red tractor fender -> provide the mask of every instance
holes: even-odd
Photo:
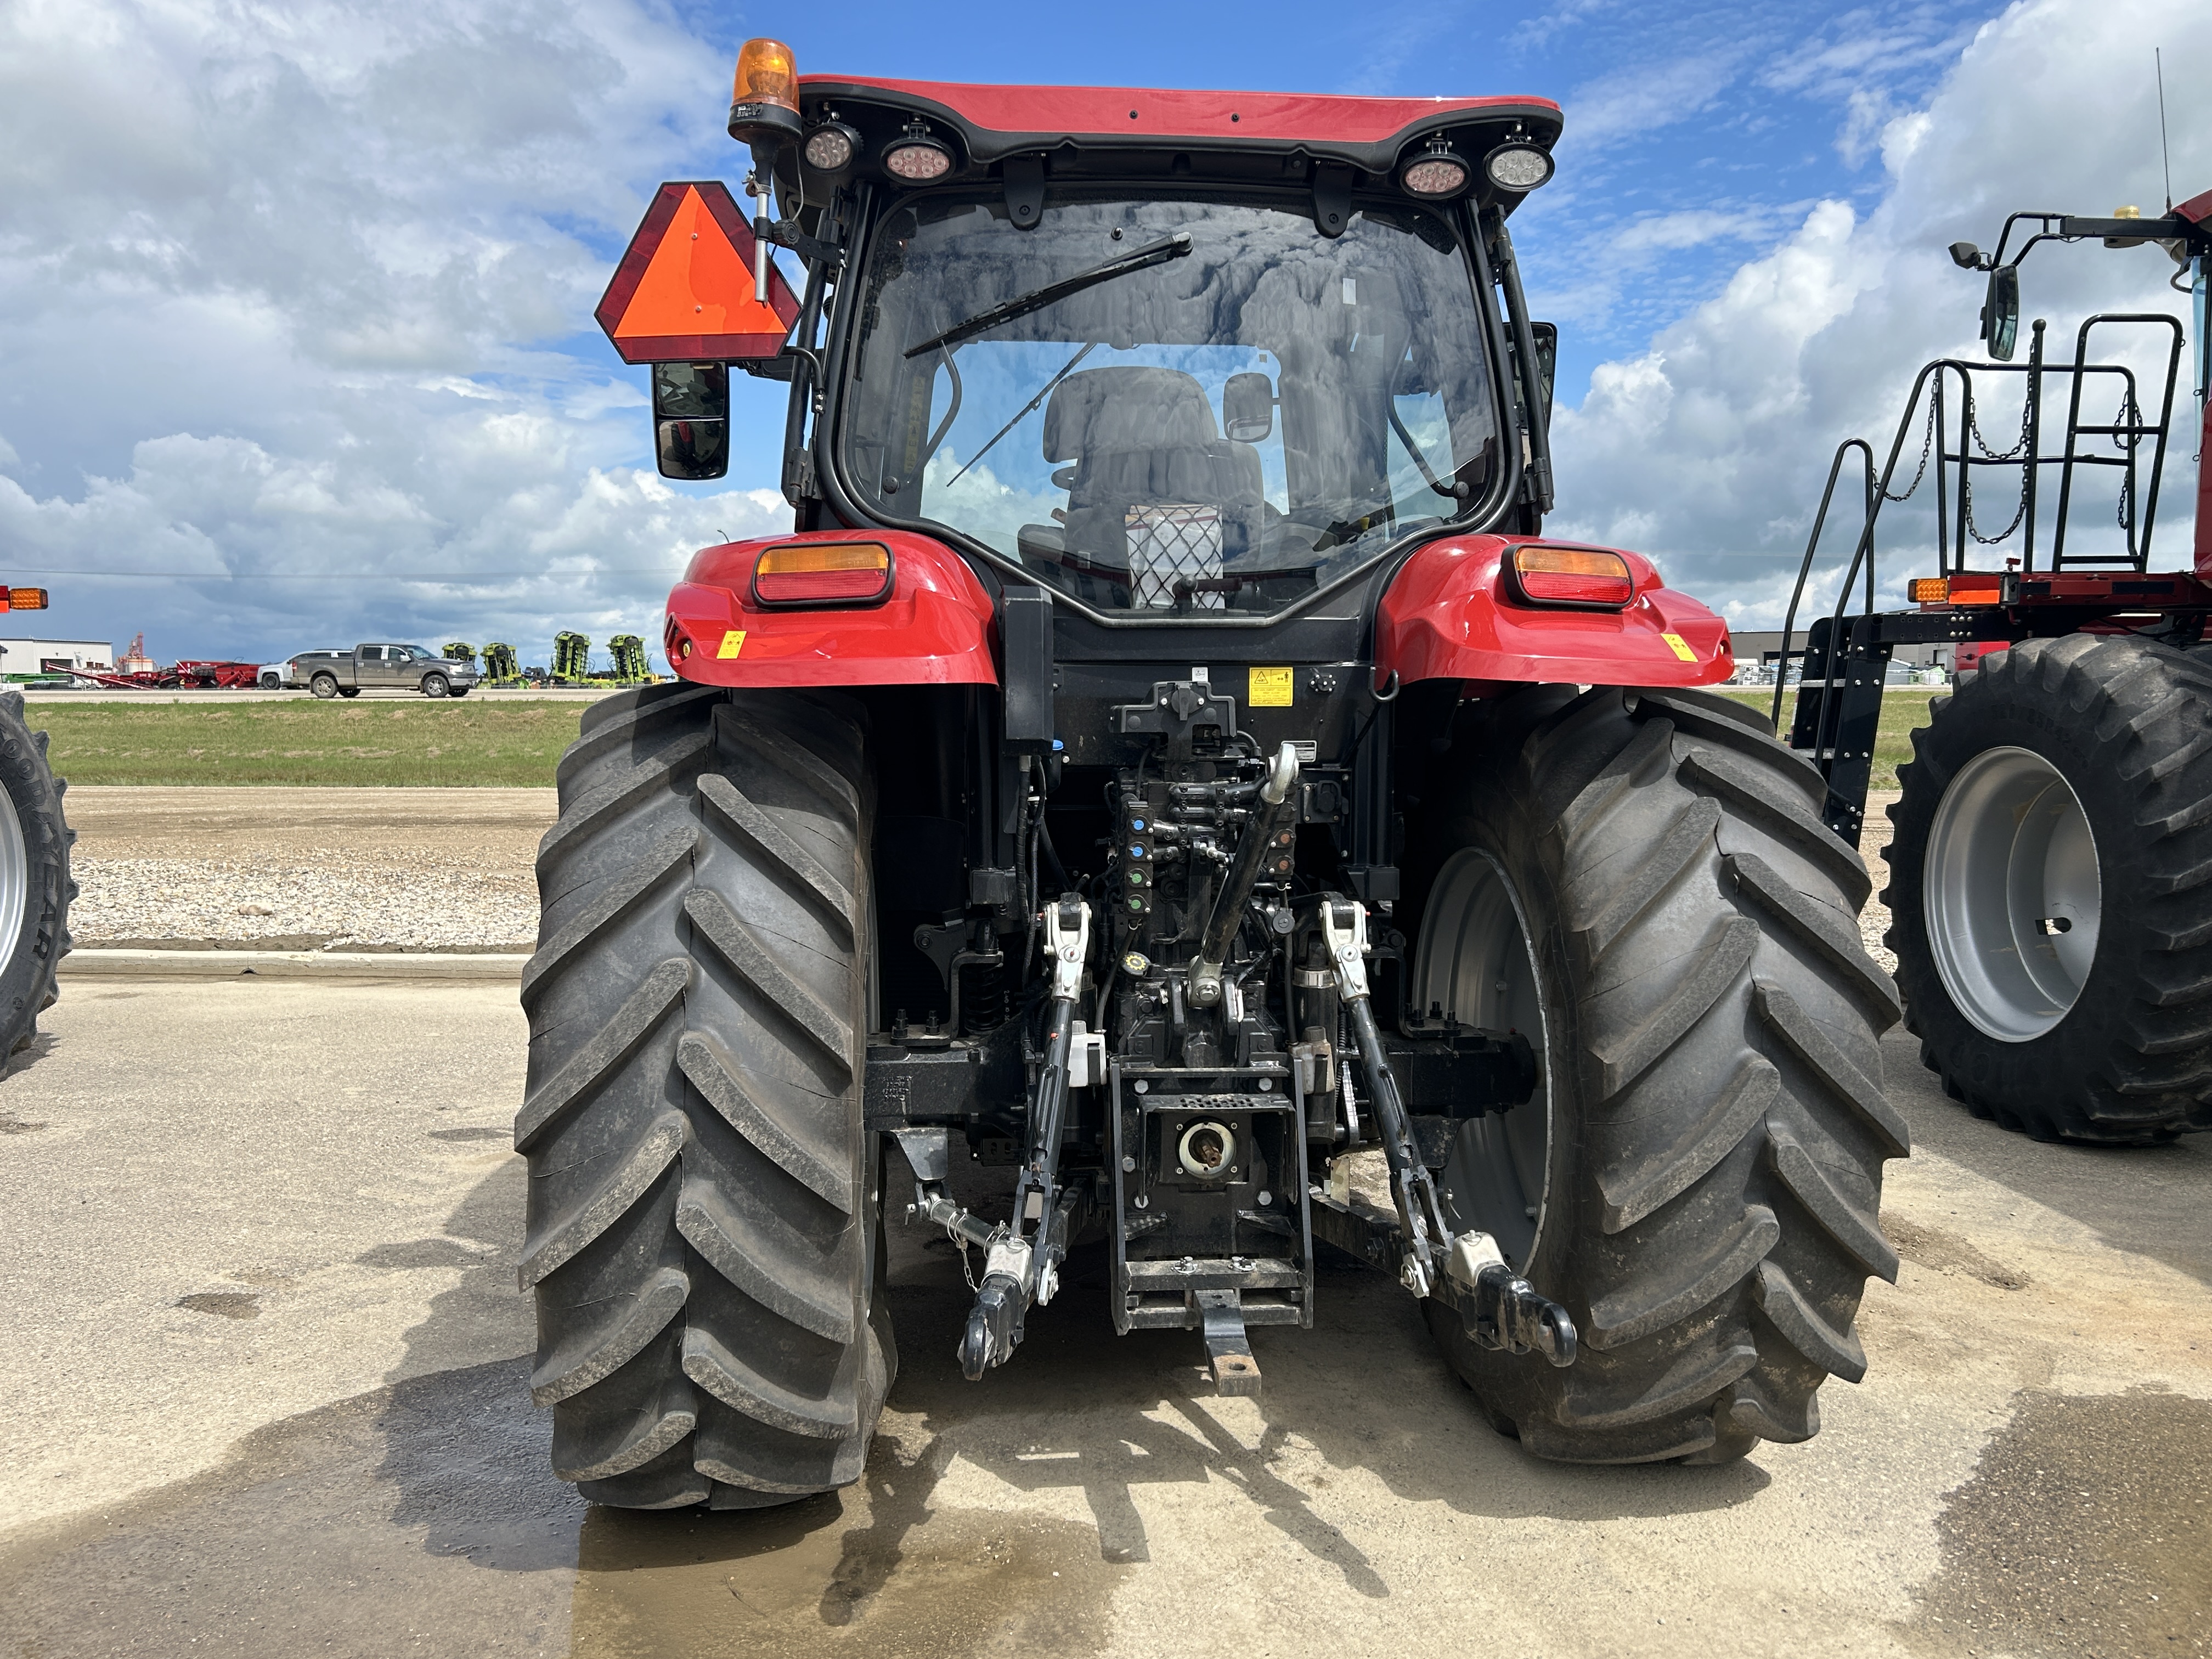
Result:
[[[912,532],[839,531],[793,534],[718,544],[697,551],[668,599],[663,641],[671,665],[680,678],[705,684],[760,687],[998,683],[993,644],[996,614],[992,599],[965,562],[940,543]],[[763,550],[811,542],[880,544],[892,553],[892,592],[882,601],[862,606],[814,608],[763,607],[752,598],[753,568]]]
[[[1377,676],[1395,673],[1401,684],[1441,678],[1507,684],[1538,683],[1660,686],[1704,686],[1728,680],[1735,668],[1729,632],[1723,619],[1693,599],[1664,586],[1656,568],[1638,554],[1622,552],[1634,582],[1632,599],[1621,611],[1534,606],[1518,599],[1502,568],[1511,547],[1526,543],[1582,547],[1557,538],[1472,535],[1431,542],[1408,558],[1382,597],[1375,625]]]

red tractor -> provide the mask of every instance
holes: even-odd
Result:
[[[1878,480],[1872,447],[1856,439],[1838,447],[1827,490],[1856,456],[1866,507],[1834,610],[1812,625],[1790,740],[1828,779],[1825,820],[1855,847],[1862,825],[1887,666],[1897,646],[1958,641],[1959,690],[1932,703],[1891,811],[1891,945],[1908,1024],[1947,1091],[1978,1115],[2045,1139],[2148,1145],[2212,1126],[2212,658],[2203,635],[2212,608],[2212,468],[2202,468],[2190,568],[2154,568],[2158,504],[2172,437],[2212,439],[2205,296],[2212,252],[2212,191],[2151,217],[2014,214],[1991,254],[1961,241],[1950,252],[1961,267],[1988,274],[1982,329],[1992,361],[1938,360],[1920,370]],[[2033,323],[2027,362],[2017,364],[2021,260],[2039,244],[2087,241],[2163,250],[2178,266],[2171,285],[2194,298],[2196,409],[2177,422],[2176,395],[2189,333],[2166,313],[2099,314],[2080,324],[2070,361],[2047,355],[2044,320]],[[1877,611],[1874,558],[1882,511],[1926,489],[1936,574],[1910,582],[1911,610]],[[1784,659],[1830,503],[1822,502],[1785,623]]]
[[[1822,824],[1823,778],[1714,685],[1734,669],[1726,626],[1634,553],[1547,538],[1552,331],[1528,313],[1506,220],[1551,174],[1560,112],[1535,98],[1402,100],[800,78],[775,41],[742,52],[729,130],[751,149],[752,223],[719,184],[663,185],[599,313],[620,349],[651,370],[661,470],[696,479],[726,469],[730,368],[786,385],[788,534],[703,549],[668,599],[665,643],[679,679],[598,702],[560,767],[561,817],[540,851],[541,938],[522,988],[532,1037],[517,1142],[532,1172],[521,1279],[538,1303],[537,1401],[554,1409],[553,1465],[597,1503],[765,1506],[855,1480],[897,1362],[881,1278],[887,1212],[949,1235],[975,1286],[956,1357],[969,1379],[1019,1388],[1018,1347],[1080,1249],[1118,1331],[1195,1331],[1225,1394],[1260,1388],[1251,1327],[1315,1327],[1321,1246],[1376,1266],[1412,1296],[1489,1422],[1548,1459],[1718,1462],[1816,1432],[1819,1385],[1865,1370],[1853,1320],[1865,1277],[1897,1270],[1877,1221],[1883,1165],[1908,1139],[1882,1089],[1879,1039],[1899,1006],[1858,940],[1867,870]],[[1388,1209],[1353,1191],[1346,1156],[1371,1150],[1388,1169]],[[769,246],[799,257],[803,290],[784,289]]]

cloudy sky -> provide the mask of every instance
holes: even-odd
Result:
[[[1840,437],[1893,430],[1906,381],[1926,356],[1972,350],[1978,286],[1942,254],[1954,239],[1990,242],[2007,210],[2162,205],[2151,48],[2164,47],[2177,194],[2212,187],[2212,10],[2197,0],[2045,0],[2027,3],[1671,3],[1128,4],[1067,24],[1031,3],[940,10],[862,3],[780,11],[639,1],[0,0],[0,571],[54,590],[42,635],[124,641],[143,629],[152,654],[263,656],[362,637],[508,639],[541,662],[558,627],[655,635],[664,591],[691,547],[785,522],[773,455],[781,392],[747,383],[732,477],[716,486],[671,486],[653,471],[641,371],[620,365],[588,314],[657,180],[742,173],[721,126],[736,45],[756,32],[789,39],[804,69],[933,78],[1554,96],[1568,111],[1559,177],[1515,221],[1539,307],[1562,325],[1561,510],[1553,527],[1638,546],[1747,628],[1777,621],[1829,454]],[[2179,308],[2160,253],[2043,249],[2025,269],[2028,309],[2066,338],[2088,310]],[[2185,445],[2160,541],[2185,555],[2191,467]],[[2002,447],[2018,415],[1993,404],[1984,429]]]

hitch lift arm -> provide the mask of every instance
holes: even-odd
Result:
[[[1382,1146],[1389,1169],[1398,1224],[1314,1190],[1316,1234],[1370,1261],[1395,1251],[1401,1281],[1417,1297],[1441,1299],[1457,1309],[1468,1336],[1482,1346],[1517,1353],[1540,1352],[1554,1367],[1572,1364],[1578,1346],[1576,1328],[1567,1310],[1539,1292],[1508,1265],[1492,1236],[1474,1230],[1453,1237],[1443,1218],[1432,1176],[1419,1154],[1394,1073],[1388,1063],[1365,973],[1366,920],[1364,904],[1329,893],[1322,899],[1322,936],[1355,1037]]]
[[[923,1194],[923,1212],[948,1228],[957,1241],[981,1243],[986,1249],[985,1271],[958,1349],[964,1376],[977,1381],[989,1367],[1006,1362],[1023,1338],[1024,1316],[1030,1303],[1048,1304],[1058,1287],[1058,1264],[1064,1258],[1082,1191],[1060,1187],[1057,1170],[1066,1108],[1073,1030],[1090,939],[1091,908],[1081,897],[1067,893],[1046,907],[1042,921],[1049,976],[1047,1054],[1030,1114],[1028,1147],[1016,1188],[1013,1219],[974,1239],[975,1219],[939,1194]],[[956,1213],[939,1215],[939,1206]]]

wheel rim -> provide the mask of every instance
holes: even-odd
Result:
[[[2081,805],[2069,782],[2045,757],[2026,749],[2007,746],[1984,750],[1954,776],[1938,805],[1930,830],[1923,877],[1923,910],[1932,958],[1954,1006],[1978,1030],[1999,1041],[2019,1043],[2045,1035],[2064,1018],[2079,996],[2094,959],[2101,913],[2101,885],[2095,842]]]
[[[1498,864],[1480,849],[1454,854],[1439,872],[1428,899],[1410,987],[1419,1010],[1437,1009],[1461,1024],[1490,1030],[1516,1030],[1528,1037],[1537,1057],[1538,1082],[1528,1101],[1504,1113],[1471,1120],[1462,1127],[1442,1175],[1445,1218],[1456,1232],[1475,1228],[1492,1235],[1510,1262],[1525,1269],[1541,1226],[1547,1177],[1551,1115],[1543,1002],[1522,904]]]
[[[7,791],[0,788],[0,975],[11,966],[19,942],[28,904],[29,868],[27,844],[15,804]]]

